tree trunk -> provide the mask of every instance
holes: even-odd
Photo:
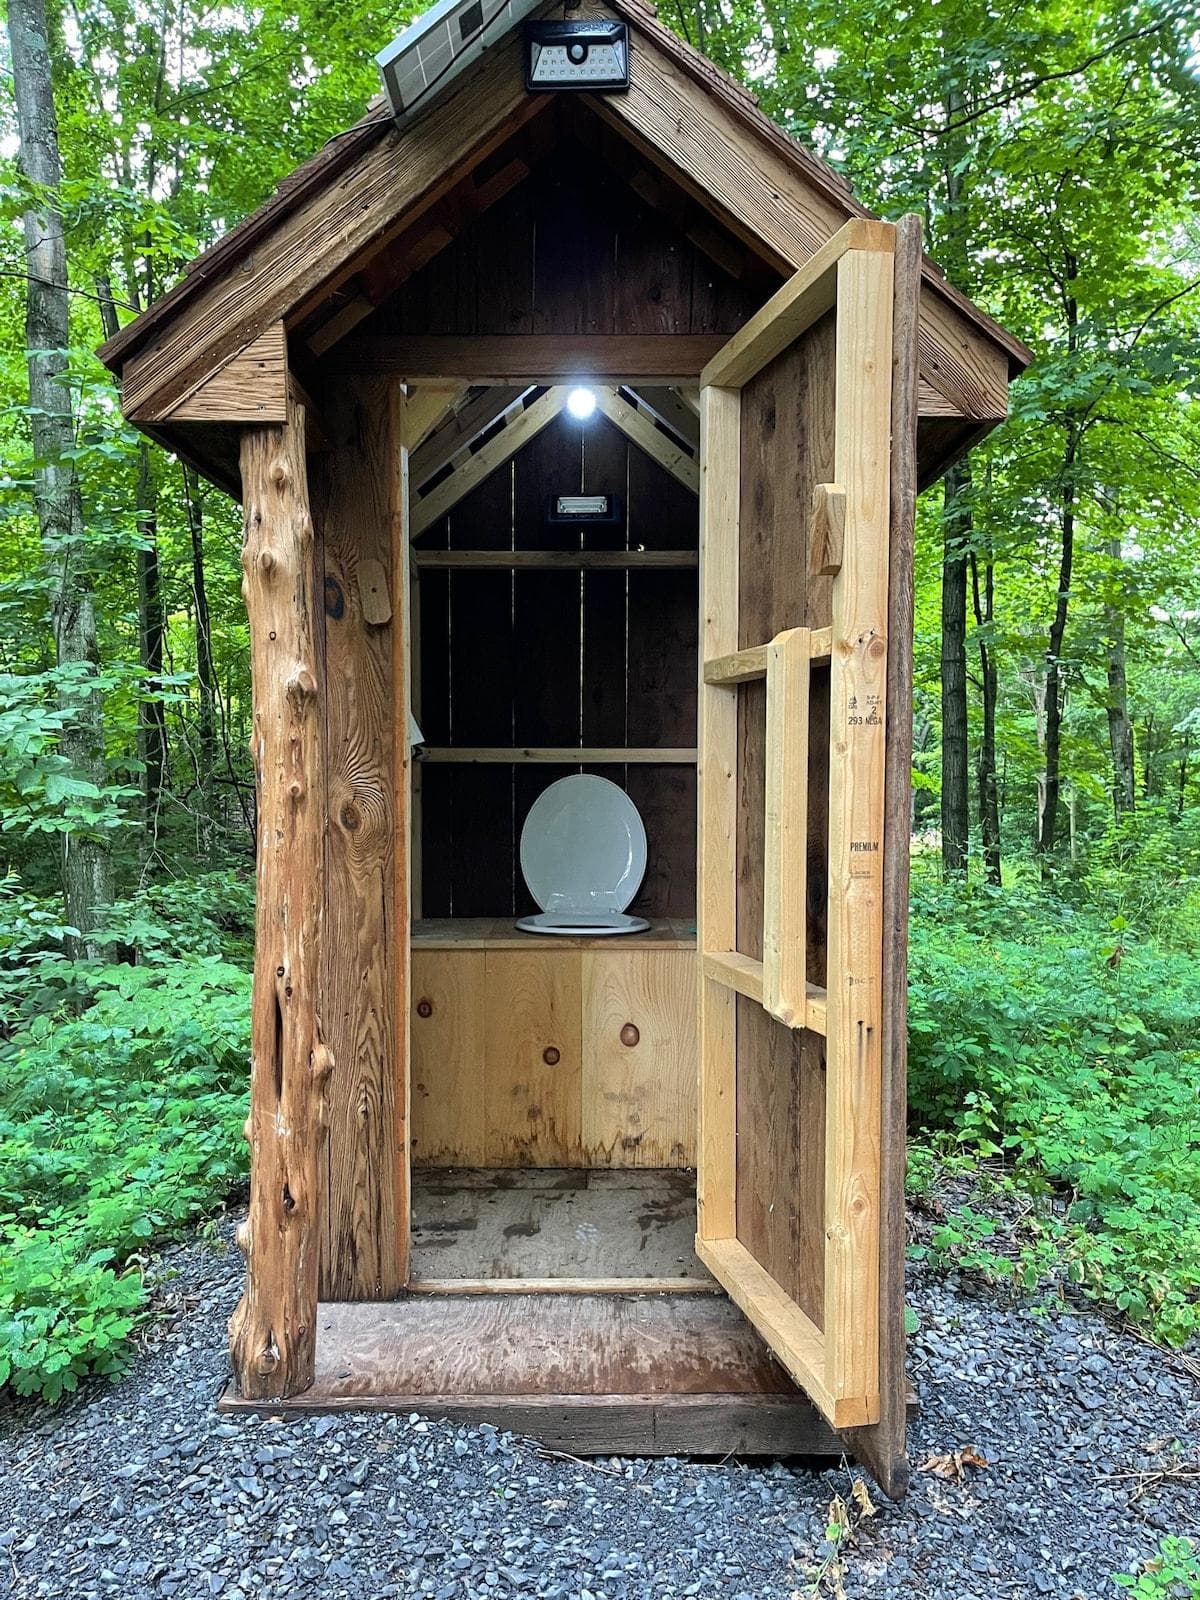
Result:
[[[975,554],[971,558],[972,583],[976,621],[979,630],[978,645],[981,675],[982,724],[977,763],[977,790],[986,879],[998,887],[1002,882],[1002,868],[996,752],[996,715],[998,695],[998,677],[993,638],[994,610],[994,568],[989,552],[985,565],[982,592],[979,581],[979,564]]]
[[[200,850],[205,859],[211,858],[215,829],[213,781],[216,763],[216,708],[217,682],[213,664],[211,622],[206,586],[203,529],[203,510],[198,481],[186,465],[182,468],[185,505],[190,537],[197,679],[199,696],[197,777],[200,794]]]
[[[39,189],[40,201],[23,214],[28,275],[26,317],[28,383],[35,458],[34,491],[43,554],[50,579],[50,603],[58,666],[83,670],[84,688],[62,691],[62,702],[68,714],[59,745],[78,777],[103,789],[106,778],[101,696],[94,683],[98,662],[97,631],[79,487],[70,453],[74,443],[72,400],[66,377],[69,342],[69,309],[66,246],[58,198],[61,168],[44,0],[10,0],[9,21],[21,169]],[[64,835],[63,874],[66,921],[83,936],[72,946],[93,955],[97,945],[88,936],[97,925],[99,911],[112,901],[112,863],[107,843],[101,837],[81,833]]]
[[[943,874],[950,876],[967,872],[969,824],[968,797],[968,736],[966,659],[967,549],[971,532],[970,469],[964,461],[948,471],[944,479],[941,662],[942,753],[941,816]]]
[[[942,863],[944,876],[965,875],[968,869],[969,823],[968,721],[966,640],[968,557],[973,531],[970,465],[965,459],[945,474],[942,525],[943,536],[941,669],[942,755],[941,811]],[[936,254],[961,282],[967,283],[969,256],[966,219],[967,175],[963,137],[958,131],[944,136],[941,156],[945,185],[945,200]],[[961,73],[956,67],[943,106],[946,128],[956,129],[968,104]]]
[[[250,621],[254,729],[252,737],[258,784],[257,910],[252,1011],[251,1111],[246,1128],[252,1151],[249,1215],[238,1236],[249,1266],[247,1288],[230,1323],[233,1366],[243,1398],[266,1400],[297,1394],[313,1383],[320,1258],[319,1210],[323,1148],[327,1134],[326,1087],[334,1059],[322,1040],[317,1005],[323,883],[325,790],[314,612],[319,599],[306,478],[303,408],[290,404],[287,424],[244,431],[241,458],[245,525],[244,590]]]
[[[1043,869],[1057,842],[1057,826],[1061,789],[1061,743],[1065,685],[1062,655],[1068,614],[1073,565],[1075,525],[1075,473],[1079,442],[1072,423],[1068,422],[1068,440],[1064,458],[1060,518],[1061,540],[1058,586],[1055,609],[1048,636],[1044,681],[1044,770],[1040,793],[1040,805],[1036,849],[1043,859]]]
[[[140,660],[145,675],[139,705],[139,752],[143,765],[143,819],[147,844],[153,848],[168,759],[165,707],[161,698],[164,657],[165,624],[161,595],[157,531],[157,483],[149,440],[140,440],[137,482],[137,525],[141,543],[137,552],[137,570]]]
[[[1061,476],[1060,528],[1061,532],[1059,572],[1055,609],[1048,636],[1044,682],[1044,769],[1039,785],[1039,810],[1035,849],[1042,859],[1043,877],[1057,840],[1058,813],[1061,789],[1061,741],[1065,688],[1063,652],[1073,570],[1077,471],[1080,438],[1075,417],[1069,413],[1065,420],[1066,441]],[[1073,356],[1078,349],[1078,305],[1072,289],[1077,273],[1074,258],[1068,255],[1063,291],[1068,353]]]
[[[1112,788],[1114,812],[1117,819],[1135,810],[1136,798],[1133,729],[1129,714],[1126,661],[1125,615],[1118,593],[1106,606],[1107,634],[1107,713],[1112,766]],[[1122,559],[1120,537],[1113,537],[1108,542],[1107,552],[1112,566],[1111,583],[1115,583]]]

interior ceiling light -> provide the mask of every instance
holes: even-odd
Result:
[[[592,389],[585,387],[576,387],[570,393],[567,399],[567,409],[572,417],[580,421],[585,421],[592,416],[596,408],[596,396]]]

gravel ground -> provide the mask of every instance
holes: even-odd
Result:
[[[630,1461],[588,1464],[540,1455],[536,1447],[493,1430],[382,1416],[323,1418],[296,1423],[219,1418],[212,1403],[225,1377],[224,1321],[236,1298],[242,1261],[225,1239],[173,1250],[155,1268],[164,1317],[154,1340],[120,1384],[98,1384],[55,1411],[24,1405],[0,1417],[0,1595],[44,1596],[250,1600],[410,1597],[561,1596],[576,1600],[769,1597],[899,1595],[958,1600],[988,1596],[1117,1597],[1111,1573],[1140,1568],[1164,1532],[1200,1534],[1199,1384],[1194,1367],[1112,1331],[1098,1319],[1010,1303],[952,1279],[917,1276],[909,1295],[920,1319],[911,1360],[924,1411],[910,1438],[915,1466],[970,1448],[988,1462],[949,1479],[921,1469],[905,1503],[859,1518],[838,1572],[823,1541],[831,1497],[851,1497],[849,1473],[792,1466]]]

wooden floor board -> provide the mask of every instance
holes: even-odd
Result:
[[[680,1171],[551,1169],[426,1169],[413,1171],[413,1276],[417,1279],[626,1279],[712,1281],[693,1253],[696,1218],[694,1173]]]

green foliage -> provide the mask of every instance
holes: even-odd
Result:
[[[69,962],[37,942],[56,931],[29,899],[8,891],[20,914],[7,924],[3,994],[10,1030],[0,1049],[0,1383],[54,1400],[87,1373],[118,1371],[143,1298],[137,1258],[149,1245],[179,1235],[222,1203],[243,1179],[249,981],[245,969],[228,958],[244,957],[249,929],[248,891],[228,874],[146,891],[113,912],[107,932],[127,947],[133,964]]]
[[[1119,916],[1106,925],[1093,907],[1073,906],[1042,890],[951,889],[919,881],[915,887],[910,992],[910,1082],[913,1114],[979,1160],[998,1158],[1016,1170],[1007,1190],[1027,1197],[1027,1212],[1015,1252],[995,1252],[996,1224],[988,1214],[963,1206],[933,1231],[933,1251],[968,1266],[1034,1284],[1052,1276],[1059,1261],[1084,1291],[1171,1343],[1183,1343],[1200,1328],[1200,1114],[1194,1089],[1200,1058],[1200,993],[1194,984],[1194,954],[1134,934]],[[1049,1189],[1065,1200],[1048,1204]]]
[[[1138,1600],[1200,1600],[1200,1556],[1195,1542],[1189,1538],[1172,1536],[1161,1539],[1156,1555],[1135,1575],[1122,1573],[1114,1575],[1114,1582],[1131,1593]]]

